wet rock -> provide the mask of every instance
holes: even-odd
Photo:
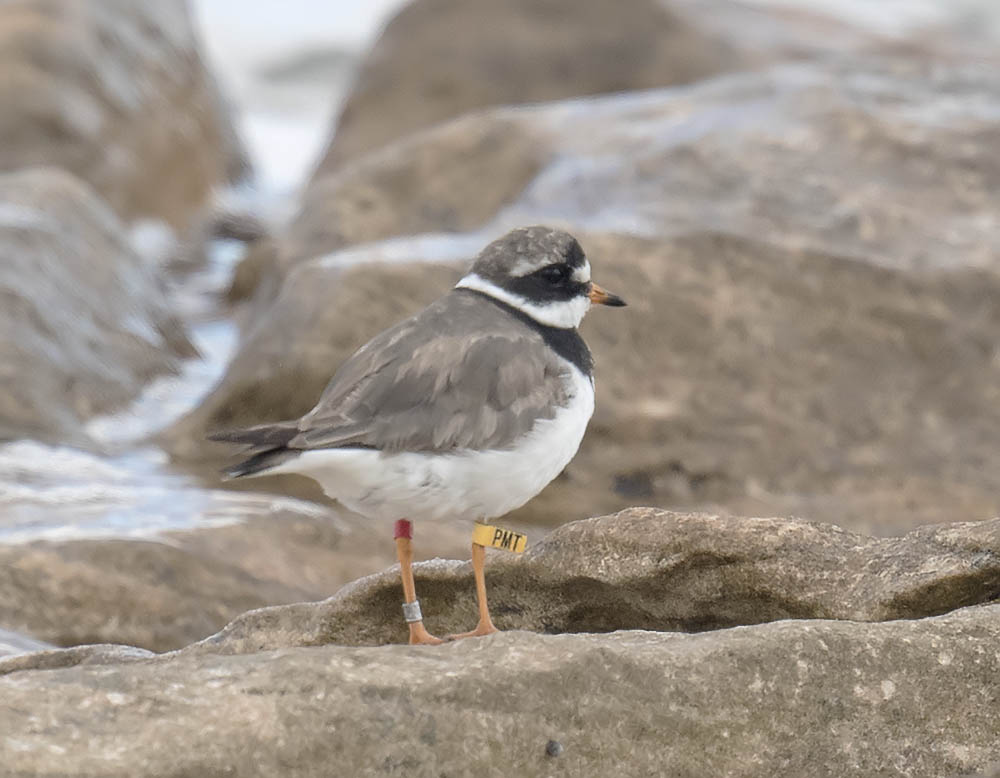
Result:
[[[567,97],[636,90],[694,81],[747,63],[730,45],[681,19],[664,4],[646,0],[630,0],[612,5],[592,0],[519,0],[497,4],[487,0],[421,0],[405,5],[385,27],[375,46],[362,63],[355,84],[341,112],[332,142],[318,170],[321,176],[409,134],[476,109],[498,105],[540,102]]]
[[[498,628],[550,633],[611,631],[625,629],[704,631],[792,618],[867,621],[926,618],[969,605],[992,602],[1000,598],[1000,519],[921,528],[898,538],[878,538],[852,533],[832,525],[797,520],[711,516],[634,508],[615,515],[575,522],[560,527],[517,558],[497,552],[486,569],[491,607]],[[371,645],[406,642],[407,630],[399,614],[400,588],[398,570],[389,570],[351,583],[325,602],[270,608],[241,616],[215,636],[184,650],[193,653],[239,653],[322,644]],[[416,566],[417,589],[428,630],[442,634],[469,630],[477,617],[470,564],[439,559]]]
[[[1000,726],[991,702],[999,693],[1000,664],[995,647],[1000,636],[1000,606],[982,606],[930,619],[875,624],[794,620],[696,635],[620,632],[608,635],[541,635],[513,632],[431,648],[298,648],[236,656],[182,654],[118,665],[14,672],[0,678],[0,728],[9,742],[5,767],[15,775],[196,775],[216,774],[326,776],[332,763],[349,764],[357,776],[403,771],[416,777],[449,774],[548,775],[556,766],[573,775],[639,774],[697,776],[706,774],[851,776],[968,774],[1000,758]],[[551,741],[563,746],[557,763],[545,753]]]
[[[491,220],[495,213],[516,199],[540,170],[541,158],[535,152],[542,140],[527,125],[503,120],[486,122],[474,117],[453,123],[433,133],[393,146],[334,175],[317,180],[304,195],[304,206],[274,241],[258,241],[240,266],[230,296],[235,299],[250,297],[254,293],[270,299],[273,286],[279,287],[284,276],[301,262],[353,245],[396,236],[438,231],[457,232],[472,230]],[[264,280],[271,282],[263,291],[259,288]]]
[[[54,165],[67,169],[94,187],[124,221],[154,217],[182,229],[205,202],[214,187],[241,177],[249,167],[219,92],[202,59],[186,3],[179,0],[151,3],[123,0],[52,2],[26,0],[0,5],[0,67],[6,76],[0,86],[0,171],[35,165]]]
[[[682,91],[671,90],[484,112],[423,132],[332,175],[319,177],[304,197],[302,211],[276,247],[280,268],[359,242],[421,232],[465,230],[554,221],[594,231],[618,230],[656,236],[715,230],[902,268],[993,267],[999,252],[995,221],[1000,175],[994,152],[1000,130],[996,111],[1000,80],[996,70],[965,65],[928,64],[914,59],[861,59],[848,62],[789,65],[709,81]]]
[[[163,286],[130,247],[121,223],[93,191],[67,173],[53,169],[32,169],[0,175],[0,340],[0,375],[4,389],[0,396],[0,439],[27,437],[85,443],[88,438],[80,426],[90,417],[116,409],[136,396],[149,379],[178,369],[179,359],[194,354],[183,327],[172,313]]]

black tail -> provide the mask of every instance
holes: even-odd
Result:
[[[244,476],[253,475],[270,469],[297,456],[301,451],[281,447],[260,452],[237,464],[226,468],[222,471],[227,478],[238,478]]]
[[[223,473],[229,478],[235,478],[256,474],[274,467],[298,455],[299,450],[287,448],[286,444],[299,432],[296,422],[283,422],[283,423],[259,425],[251,428],[220,431],[207,435],[212,440],[244,444],[256,452],[246,460],[224,469]]]

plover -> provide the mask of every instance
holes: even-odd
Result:
[[[626,302],[592,282],[589,262],[576,239],[563,231],[538,226],[516,229],[486,246],[457,286],[421,312],[376,336],[339,367],[314,408],[300,419],[215,434],[212,438],[249,445],[251,456],[227,471],[233,477],[295,472],[315,479],[329,496],[366,517],[396,519],[396,541],[411,643],[440,643],[424,628],[412,576],[411,520],[465,517],[481,522],[501,516],[529,501],[563,470],[576,453],[594,409],[593,357],[576,329],[593,303],[622,307]],[[454,638],[495,633],[487,602],[484,569],[486,540],[474,532],[472,558],[479,611],[478,627]]]

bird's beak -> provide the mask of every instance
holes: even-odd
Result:
[[[613,307],[622,307],[627,305],[625,301],[620,297],[605,290],[595,283],[591,282],[590,287],[589,298],[593,303],[605,305]]]

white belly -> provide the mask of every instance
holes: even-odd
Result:
[[[570,402],[551,419],[541,420],[512,449],[481,451],[464,450],[444,455],[417,453],[384,454],[371,449],[326,449],[309,451],[267,472],[291,472],[307,475],[317,481],[328,495],[360,514],[374,518],[423,520],[448,518],[491,519],[518,508],[537,494],[566,467],[577,451],[594,408],[594,391],[592,381],[573,366],[569,389]]]

